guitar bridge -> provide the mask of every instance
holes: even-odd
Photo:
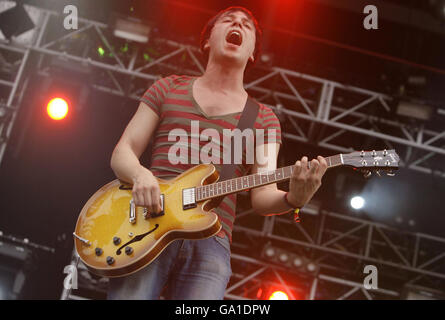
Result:
[[[161,205],[161,210],[159,213],[149,212],[147,208],[143,208],[143,215],[145,219],[159,217],[159,216],[163,216],[165,214],[164,209],[165,204],[164,203],[164,195],[162,194],[160,195]],[[137,211],[136,210],[136,206],[133,199],[131,199],[130,202],[129,217],[129,221],[132,225],[136,223],[136,215]]]
[[[195,188],[187,188],[182,190],[182,202],[183,210],[185,210],[197,207],[195,193]]]

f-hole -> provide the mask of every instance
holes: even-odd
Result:
[[[121,246],[116,252],[117,255],[120,255],[122,251],[122,249],[131,244],[132,243],[140,241],[145,237],[156,230],[159,226],[159,224],[156,224],[154,228],[151,230],[145,233],[135,236],[133,239],[126,243]]]

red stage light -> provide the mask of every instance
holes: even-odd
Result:
[[[50,118],[54,120],[61,120],[65,118],[68,112],[69,107],[67,101],[62,98],[57,98],[51,99],[47,106],[47,112]]]
[[[285,292],[281,291],[275,291],[270,295],[268,300],[289,300],[289,298],[287,294]]]

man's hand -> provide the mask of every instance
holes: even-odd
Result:
[[[310,162],[310,170],[308,167],[308,159],[305,155],[302,159],[296,162],[290,182],[288,201],[297,208],[301,208],[310,200],[321,185],[321,180],[327,169],[327,162],[323,157],[319,156]]]
[[[133,179],[133,186],[132,193],[135,205],[145,207],[152,213],[157,213],[161,212],[160,195],[160,189],[159,184],[157,180],[152,173],[147,169],[142,166]]]

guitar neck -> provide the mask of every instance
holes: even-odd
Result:
[[[287,180],[291,178],[294,169],[294,165],[284,167],[271,171],[258,173],[235,178],[202,186],[196,187],[196,201],[198,202],[220,197],[254,188]],[[329,168],[343,165],[343,161],[342,154],[335,155],[325,158]],[[311,166],[309,162],[307,166]]]

